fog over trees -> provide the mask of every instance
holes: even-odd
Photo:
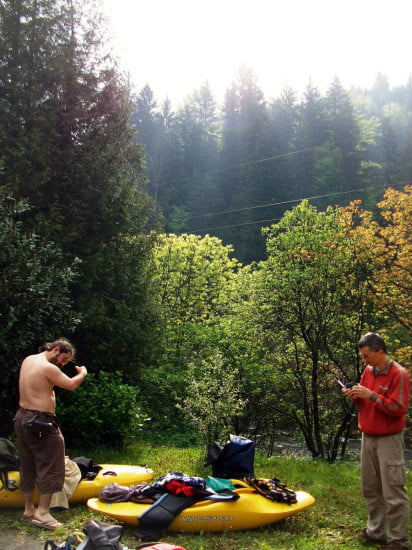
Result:
[[[303,198],[311,198],[312,204],[321,209],[329,205],[344,205],[359,197],[367,207],[372,208],[387,186],[401,186],[411,180],[412,110],[412,78],[403,85],[392,89],[385,75],[378,75],[371,90],[344,89],[338,78],[333,79],[326,94],[322,95],[311,82],[300,99],[292,88],[285,87],[279,97],[273,99],[265,98],[257,83],[253,70],[243,66],[239,70],[236,80],[228,86],[223,105],[218,105],[207,82],[191,94],[175,110],[167,99],[158,101],[149,83],[136,93],[132,121],[138,130],[137,141],[144,144],[146,155],[147,190],[165,214],[165,231],[215,235],[234,247],[236,257],[245,263],[264,258],[264,243],[260,229],[280,219],[284,212]]]

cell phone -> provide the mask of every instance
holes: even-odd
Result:
[[[356,384],[356,382],[347,382],[345,385],[341,380],[337,379],[338,384],[343,388],[350,389],[352,389]]]

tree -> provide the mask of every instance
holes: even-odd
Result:
[[[293,169],[294,178],[292,187],[289,190],[290,198],[301,197],[299,198],[309,197],[317,194],[318,190],[317,185],[317,163],[322,146],[327,140],[327,122],[325,98],[321,96],[318,90],[310,83],[307,87],[302,101],[298,108],[298,115],[294,124],[296,127],[296,149],[297,153],[291,162]]]
[[[157,395],[156,402],[146,401],[145,410],[156,410],[156,417],[164,429],[182,424],[182,416],[176,415],[176,404],[182,404],[186,395],[189,364],[200,368],[200,361],[205,361],[204,365],[214,365],[221,362],[217,359],[221,337],[220,319],[228,307],[226,300],[225,286],[233,277],[239,262],[230,258],[231,247],[222,245],[219,239],[207,236],[202,237],[187,234],[179,235],[160,235],[154,253],[152,294],[157,300],[160,319],[157,330],[159,334],[158,355],[156,363],[149,369],[145,371],[142,382],[146,396]]]
[[[260,234],[260,224],[253,224],[253,212],[249,207],[257,202],[271,200],[276,192],[272,166],[261,161],[273,156],[273,143],[269,116],[265,99],[252,69],[242,66],[239,70],[236,80],[227,91],[223,108],[222,151],[222,165],[218,175],[220,188],[226,212],[221,216],[214,218],[214,224],[224,227],[216,232],[227,243],[233,244],[236,255],[242,262],[248,262],[264,256],[264,244]],[[239,232],[239,225],[243,226]]]
[[[377,317],[377,325],[380,332],[387,336],[388,343],[393,342],[399,357],[405,361],[409,360],[411,351],[410,340],[412,325],[411,239],[410,224],[412,203],[410,186],[406,186],[401,192],[389,188],[385,193],[384,199],[378,204],[380,217],[380,223],[374,219],[371,212],[363,210],[358,202],[354,202],[342,211],[342,220],[345,220],[345,238],[352,250],[354,271],[363,271],[368,284],[369,291]]]
[[[394,321],[393,326],[394,331],[404,332],[404,338],[398,340],[409,341],[412,334],[412,237],[411,230],[412,208],[412,186],[408,185],[401,192],[390,188],[385,193],[384,200],[378,203],[384,222],[379,228],[378,236],[386,245],[384,269],[377,274],[374,293],[377,307],[387,312]],[[412,351],[412,346],[408,345],[408,350]]]
[[[371,95],[375,106],[378,112],[382,113],[383,107],[391,101],[390,88],[387,76],[382,74],[383,73],[378,73],[371,91]]]
[[[131,143],[132,132],[128,122],[130,106],[126,87],[103,51],[102,25],[97,12],[91,12],[95,7],[93,0],[83,3],[73,0],[36,2],[32,0],[17,2],[1,2],[0,51],[4,52],[5,63],[1,65],[1,107],[4,122],[1,137],[4,168],[0,184],[12,187],[16,195],[27,198],[34,207],[28,222],[42,232],[60,240],[65,251],[79,254],[94,248],[96,242],[118,231],[119,214],[126,191],[130,200],[131,183],[123,177],[139,159],[139,152]],[[94,211],[93,222],[89,214]],[[137,164],[132,174],[136,175]]]
[[[327,133],[328,141],[324,144],[322,149],[318,148],[317,178],[317,186],[318,192],[330,193],[340,193],[361,187],[361,153],[359,140],[360,136],[359,124],[355,116],[353,104],[349,95],[342,86],[339,80],[335,78],[328,91],[326,98]],[[330,204],[330,200],[324,199],[321,204]],[[336,197],[332,197],[333,203],[337,202]]]
[[[163,146],[165,129],[161,115],[157,110],[157,103],[152,90],[149,85],[145,85],[141,90],[135,101],[135,107],[131,119],[132,124],[137,128],[137,140],[144,145],[146,156],[146,164],[145,171],[147,175],[149,183],[148,191],[157,203],[159,196],[160,186],[164,176],[163,172],[163,168],[165,153]]]
[[[128,275],[130,270],[122,265],[128,246],[127,238],[148,231],[147,222],[154,219],[151,203],[141,187],[143,155],[130,122],[132,103],[126,78],[119,72],[104,37],[105,28],[95,0],[1,0],[0,5],[0,54],[3,61],[0,66],[0,110],[3,116],[0,131],[0,145],[3,168],[0,174],[0,185],[11,190],[14,196],[27,198],[33,207],[23,220],[26,228],[55,242],[61,249],[69,266],[75,257],[81,258],[80,277],[70,290],[76,309],[83,311],[82,324],[73,336],[84,361],[97,367],[102,361],[96,355],[92,334],[105,336],[104,351],[111,350],[104,359],[109,368],[119,368],[116,351],[118,335],[112,330],[115,324],[126,335],[135,319],[146,317],[146,312],[136,308],[127,317],[121,314],[123,303],[131,310]],[[143,273],[150,245],[149,238],[146,246],[139,247],[140,257],[135,256],[135,273],[140,267]],[[145,290],[144,284],[139,291],[143,296]]]
[[[154,293],[162,307],[162,320],[163,332],[168,352],[168,360],[177,365],[185,364],[190,357],[190,350],[187,346],[190,335],[189,327],[197,323],[208,325],[215,323],[221,312],[223,306],[221,302],[226,281],[232,277],[238,262],[230,257],[231,247],[222,245],[219,239],[207,236],[203,237],[186,234],[178,236],[172,234],[160,236],[155,251]]]
[[[360,364],[357,358],[356,344],[364,327],[367,287],[361,276],[352,281],[351,258],[344,240],[337,210],[329,209],[325,212],[318,212],[305,201],[285,215],[281,221],[266,231],[268,260],[261,264],[257,281],[255,318],[263,334],[263,343],[268,355],[266,365],[271,361],[275,383],[267,396],[267,404],[277,420],[286,418],[297,426],[313,456],[335,460],[343,437],[348,435],[351,427],[352,411],[337,388],[336,378],[353,379],[358,376]]]
[[[189,365],[187,381],[187,392],[183,402],[183,409],[188,418],[198,430],[203,441],[207,447],[213,441],[222,440],[235,430],[235,418],[242,416],[244,407],[246,403],[241,397],[239,371],[227,362],[227,357],[223,357],[220,352],[215,355],[204,359],[199,357],[195,362]]]
[[[286,86],[283,89],[279,98],[271,103],[271,112],[275,127],[275,139],[278,143],[280,153],[287,153],[295,148],[296,131],[298,110],[297,108],[296,93],[292,88]]]
[[[25,355],[36,352],[38,347],[47,340],[51,340],[66,330],[72,331],[76,324],[76,312],[72,310],[69,292],[70,285],[74,281],[77,269],[75,265],[71,267],[66,266],[60,249],[54,244],[33,233],[26,233],[22,222],[29,209],[27,203],[13,199],[1,189],[0,194],[0,375],[2,382],[0,393],[0,434],[6,438],[13,430],[12,419],[18,407],[18,375],[20,363]]]

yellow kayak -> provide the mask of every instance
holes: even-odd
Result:
[[[295,514],[311,506],[315,503],[314,497],[303,491],[296,491],[297,502],[293,504],[280,503],[271,500],[258,493],[252,488],[238,480],[232,480],[235,486],[239,486],[233,491],[241,497],[233,501],[224,501],[202,500],[183,510],[179,514],[168,527],[166,531],[175,532],[185,532],[241,530],[254,529],[272,524]],[[87,506],[92,510],[110,517],[129,525],[138,526],[138,517],[149,508],[151,504],[143,504],[131,502],[105,503],[96,498],[92,498],[87,501]]]
[[[109,464],[100,464],[101,469],[93,480],[81,480],[73,494],[69,500],[70,503],[84,503],[89,499],[98,495],[101,489],[110,483],[114,483],[127,486],[136,485],[144,481],[148,483],[153,479],[153,471],[145,467],[129,465]],[[24,507],[23,495],[19,486],[20,482],[20,474],[16,471],[8,472],[9,481],[6,488],[0,489],[0,507]],[[38,493],[37,488],[34,495],[35,505],[38,501]]]

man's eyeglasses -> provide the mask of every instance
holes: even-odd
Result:
[[[71,362],[71,353],[69,357],[67,357],[68,353],[66,352],[62,352],[57,355],[58,359],[62,354],[63,356],[62,360],[57,363],[61,366],[65,366],[70,360]]]
[[[367,354],[360,354],[360,355],[363,359],[367,359],[376,354],[378,350],[377,351]]]

